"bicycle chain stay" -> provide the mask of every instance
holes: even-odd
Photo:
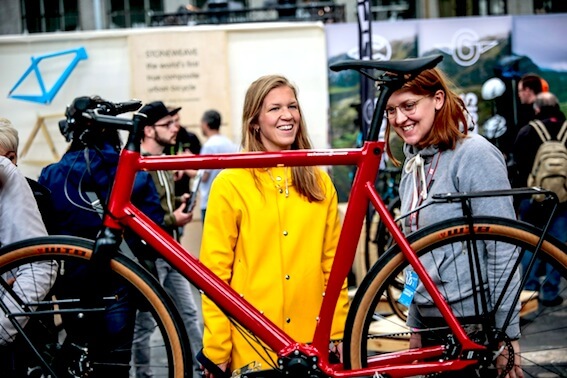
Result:
[[[498,377],[505,377],[514,367],[514,351],[510,340],[508,336],[504,334],[498,334],[499,339],[503,340],[505,344],[502,348],[495,352],[491,352],[490,350],[472,351],[468,351],[463,354],[457,346],[457,343],[452,335],[449,335],[449,339],[447,343],[447,348],[445,355],[447,359],[457,358],[459,354],[462,354],[461,359],[470,360],[476,360],[479,362],[479,366],[487,368],[501,354],[504,349],[508,349],[508,357],[506,366]],[[435,328],[429,328],[404,332],[391,333],[371,336],[373,335],[366,336],[370,340],[380,338],[393,338],[406,337],[414,333],[419,333],[449,329],[446,327],[437,327]],[[483,344],[482,335],[479,339],[472,336],[479,331],[467,332],[475,342]],[[439,374],[433,374],[425,375],[424,378],[431,378],[439,376]]]

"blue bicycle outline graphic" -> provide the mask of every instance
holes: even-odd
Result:
[[[78,47],[80,48],[66,50],[58,52],[41,55],[36,57],[32,56],[30,65],[26,71],[8,93],[8,98],[12,98],[16,99],[45,104],[50,104],[56,95],[79,62],[79,61],[88,59],[87,53],[84,47]],[[49,90],[46,90],[43,78],[39,69],[39,64],[42,60],[75,53],[75,56],[65,69],[60,76]],[[41,90],[41,95],[24,95],[12,94],[31,73],[35,74],[36,79]]]

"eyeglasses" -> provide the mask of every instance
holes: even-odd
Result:
[[[414,114],[416,110],[418,102],[429,96],[424,96],[417,100],[410,100],[403,103],[397,106],[391,107],[387,107],[385,110],[386,117],[391,120],[395,118],[397,113],[395,109],[399,109],[404,115],[409,116]]]
[[[165,123],[158,124],[154,124],[153,126],[162,127],[170,127],[177,124],[176,120],[172,120]]]

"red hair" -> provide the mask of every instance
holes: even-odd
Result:
[[[415,147],[422,148],[432,145],[437,145],[440,151],[454,149],[458,141],[466,136],[468,127],[465,114],[466,108],[462,99],[454,92],[450,88],[450,82],[439,69],[433,68],[422,72],[413,79],[405,83],[399,91],[408,92],[419,95],[433,97],[440,90],[445,93],[445,100],[443,106],[436,112],[431,130],[425,139],[419,142]],[[388,147],[387,150],[388,155],[396,165],[400,165],[391,152],[389,146],[389,138],[391,130],[391,124],[388,122],[385,135],[385,139]]]

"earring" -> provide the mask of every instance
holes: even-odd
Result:
[[[255,127],[257,128],[254,128],[254,132],[257,133],[259,132],[259,127]]]

